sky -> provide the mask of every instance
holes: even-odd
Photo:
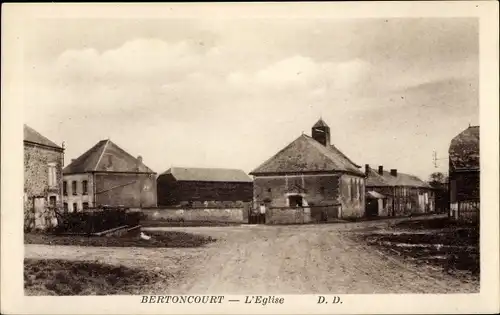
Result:
[[[426,180],[433,171],[447,172],[447,151],[451,139],[470,125],[479,125],[478,85],[479,81],[478,20],[473,18],[308,19],[234,19],[212,20],[170,18],[166,19],[48,19],[27,21],[24,48],[24,118],[26,123],[56,143],[66,143],[66,163],[79,156],[100,140],[109,139],[133,155],[143,157],[144,163],[160,174],[172,166],[238,168],[248,173],[303,133],[310,134],[312,125],[321,117],[331,128],[331,142],[359,165],[369,164],[416,175]],[[433,151],[437,152],[439,168],[434,168]]]

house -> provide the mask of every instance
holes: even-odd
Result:
[[[105,206],[144,207],[156,206],[156,173],[143,164],[141,157],[134,157],[108,139],[99,142],[64,168],[63,173],[63,191],[64,209],[69,212],[80,211],[84,209]]]
[[[479,139],[479,126],[470,126],[452,139],[449,149],[449,166],[450,216],[461,221],[477,221],[479,217],[480,199],[480,161],[479,150],[480,146]]]
[[[376,210],[373,201],[367,203],[368,207],[367,211],[372,215],[381,216],[399,216],[408,215],[416,213],[427,213],[435,211],[434,189],[428,184],[416,176],[399,172],[396,168],[389,171],[384,170],[383,166],[379,166],[377,170],[372,169],[367,163],[365,166],[366,182],[366,190],[372,200],[375,198],[377,202]]]
[[[193,207],[203,206],[214,207],[232,207],[237,205],[241,206],[245,203],[252,202],[253,186],[252,180],[244,171],[236,169],[208,168],[198,168],[172,167],[160,175],[157,180],[157,184],[158,206],[182,206],[187,205]]]
[[[49,227],[55,215],[53,210],[62,206],[62,170],[64,162],[64,148],[56,144],[25,124],[24,127],[24,204],[25,230],[40,229],[45,229]]]
[[[360,217],[364,215],[365,206],[364,193],[365,181],[363,172],[359,170],[359,166],[352,161],[336,147],[330,143],[330,128],[321,118],[312,128],[312,137],[303,134],[255,169],[250,174],[254,176],[254,208],[266,207],[266,222],[273,223],[303,223],[334,220],[339,218]]]

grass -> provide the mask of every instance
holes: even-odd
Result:
[[[146,227],[191,227],[214,226],[238,226],[242,223],[230,222],[225,222],[203,221],[192,221],[170,220],[141,220],[141,226]]]
[[[468,272],[475,278],[479,276],[479,225],[461,225],[447,218],[432,219],[406,221],[395,224],[384,229],[366,231],[359,236],[370,245],[375,246],[388,254],[402,257],[403,259],[410,260],[420,265],[423,263],[437,266],[449,273],[454,274],[461,272]]]
[[[116,266],[92,262],[74,262],[62,260],[51,259],[47,260],[29,259],[24,259],[24,286],[26,295],[56,295],[60,296],[83,295],[99,295],[140,293],[145,286],[161,281],[167,281],[174,276],[161,271],[133,269],[122,266]]]
[[[122,236],[91,236],[69,235],[38,234],[36,233],[25,233],[24,240],[25,244],[63,245],[84,246],[109,247],[132,247],[155,248],[165,247],[170,248],[186,248],[199,247],[217,241],[213,237],[175,231],[167,231],[165,232],[148,232],[147,235],[151,236],[151,239],[145,240],[139,237],[136,233]]]

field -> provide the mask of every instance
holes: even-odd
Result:
[[[160,281],[167,282],[175,276],[161,270],[154,271],[152,270],[134,269],[121,266],[117,266],[95,262],[88,262],[84,261],[78,262],[54,259],[26,259],[24,263],[24,285],[27,295],[57,295],[61,296],[74,295],[97,295],[120,294],[140,294],[144,288]]]
[[[425,264],[439,268],[458,277],[464,277],[479,278],[479,227],[475,225],[458,225],[446,218],[431,220],[416,220],[397,223],[388,227],[371,229],[356,234],[365,242],[389,255],[394,256],[419,265]]]
[[[25,233],[25,244],[65,245],[79,246],[112,247],[143,247],[148,248],[167,247],[171,248],[180,247],[198,247],[216,241],[212,238],[178,231],[165,231],[163,232],[153,232],[148,234],[151,238],[147,240],[141,238],[135,233],[129,235],[119,236],[109,236],[105,237],[93,236],[63,235],[42,234],[34,233]]]

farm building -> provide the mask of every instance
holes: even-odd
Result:
[[[241,170],[236,169],[172,167],[160,175],[157,180],[157,184],[158,206],[183,206],[200,207],[204,206],[211,207],[228,207],[241,206],[245,203],[249,203],[252,199],[252,180],[246,173]]]
[[[474,221],[479,218],[480,196],[480,183],[479,126],[472,126],[463,131],[451,140],[449,151],[449,174],[450,196],[450,214],[453,218],[466,221]]]
[[[363,172],[359,170],[359,166],[353,162],[330,142],[330,128],[321,118],[312,128],[312,137],[303,134],[254,170],[250,174],[254,176],[254,208],[265,212],[267,223],[303,223],[323,221],[328,221],[332,219],[363,216],[365,208],[364,191],[365,181]]]
[[[64,162],[64,149],[25,124],[24,126],[24,203],[25,229],[29,230],[34,229],[45,229],[51,225],[51,219],[54,218],[55,213],[51,210],[62,206],[62,170]]]
[[[147,207],[156,206],[156,173],[143,164],[141,157],[134,157],[108,139],[99,142],[63,169],[63,188],[64,210],[71,212],[101,206]]]
[[[395,169],[391,169],[390,172],[384,170],[383,166],[379,166],[377,170],[372,169],[367,163],[365,166],[367,198],[371,199],[367,203],[367,215],[372,216],[400,216],[418,213],[423,213],[434,212],[435,207],[434,192],[433,188],[427,183],[415,176],[399,172]]]

